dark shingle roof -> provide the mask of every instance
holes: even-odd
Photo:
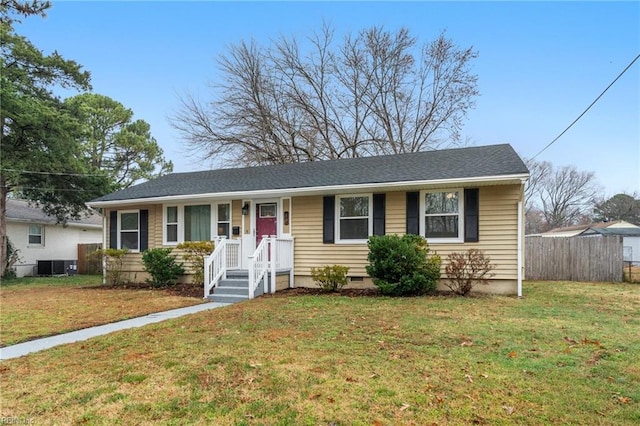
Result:
[[[496,145],[358,158],[277,165],[169,174],[96,199],[92,202],[114,201],[197,194],[207,194],[269,190],[307,188],[331,186],[454,179],[523,174],[528,174],[528,170],[523,162],[509,144]]]
[[[26,222],[45,224],[55,224],[57,221],[56,217],[48,215],[41,209],[29,203],[28,201],[9,198],[8,197],[6,207],[6,216],[7,220],[14,220]],[[98,214],[93,213],[89,216],[84,216],[77,220],[73,219],[68,220],[67,224],[72,224],[98,226],[102,226],[102,217]]]

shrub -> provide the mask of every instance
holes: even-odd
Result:
[[[177,248],[184,251],[183,257],[186,262],[190,262],[194,270],[193,277],[193,284],[202,286],[204,283],[204,258],[210,255],[213,251],[215,246],[212,241],[189,241],[178,244]]]
[[[125,249],[114,249],[111,248],[107,249],[98,250],[88,255],[93,258],[97,258],[102,261],[104,258],[106,265],[106,282],[110,285],[116,286],[122,284],[123,269],[125,257],[129,250]]]
[[[144,265],[145,271],[151,275],[152,279],[146,281],[155,287],[161,287],[175,284],[177,277],[185,273],[184,265],[176,263],[176,256],[171,254],[172,248],[154,248],[143,251],[142,260]]]
[[[10,241],[9,237],[6,237],[6,263],[4,267],[3,279],[7,280],[16,278],[17,276],[16,271],[14,267],[16,263],[22,262],[23,260],[20,255],[20,250],[16,248],[14,244]]]
[[[333,292],[338,291],[348,283],[347,274],[349,270],[349,267],[341,265],[334,265],[332,266],[325,266],[321,268],[311,268],[311,274],[312,278],[321,289],[326,292]]]
[[[489,257],[484,255],[483,251],[476,249],[470,249],[465,252],[452,253],[448,255],[445,270],[448,280],[445,284],[452,291],[456,294],[463,296],[468,295],[477,283],[488,283],[488,279],[495,275],[491,271],[495,269],[495,265],[491,264]]]
[[[420,236],[408,234],[401,237],[396,235],[374,236],[370,237],[368,241],[369,252],[368,257],[369,264],[366,268],[368,275],[372,277],[374,283],[383,294],[395,296],[417,295],[434,292],[440,275],[441,258],[436,254],[429,256],[430,250],[425,239]]]

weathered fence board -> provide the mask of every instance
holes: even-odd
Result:
[[[548,238],[540,237],[525,237],[525,278],[529,280],[549,280],[622,282],[623,278],[623,251],[622,236],[606,236],[602,237],[552,237]]]
[[[78,244],[78,252],[77,259],[78,274],[84,275],[85,274],[100,274],[102,270],[101,258],[91,254],[102,249],[102,245],[98,243],[99,244]]]

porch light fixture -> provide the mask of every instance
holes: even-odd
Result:
[[[241,210],[242,215],[244,216],[248,215],[249,211],[249,202],[248,204],[246,201]]]

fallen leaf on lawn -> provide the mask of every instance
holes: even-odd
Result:
[[[405,411],[408,407],[409,409],[410,405],[405,403],[406,404],[404,404],[400,407],[400,411]]]
[[[473,377],[471,375],[467,374],[466,373],[465,377],[469,383],[473,383]]]
[[[310,400],[314,400],[320,397],[322,395],[320,394],[315,394],[311,395],[308,399]]]
[[[328,402],[333,403],[335,402],[335,399],[331,397],[328,397],[327,400]]]
[[[514,407],[508,406],[502,406],[502,407],[505,411],[507,415],[511,415],[513,414],[515,410]]]
[[[467,346],[473,346],[473,342],[471,341],[465,341],[461,342],[460,346],[466,347]]]
[[[510,351],[508,354],[509,357],[512,358],[516,357],[517,355],[515,351]]]
[[[567,342],[571,344],[575,344],[579,343],[577,341],[566,336],[565,335],[564,340]]]
[[[620,403],[627,404],[632,402],[632,399],[628,397],[618,396],[617,398]]]
[[[262,366],[261,364],[257,363],[255,364],[250,364],[250,367],[253,368],[258,368]]]
[[[346,380],[348,382],[357,382],[357,380],[351,377],[347,377]]]
[[[368,377],[372,379],[374,378],[376,378],[379,376],[375,373],[372,374]]]
[[[373,425],[374,426],[382,426],[383,424],[383,423],[377,420],[374,420]]]
[[[481,374],[481,377],[486,378],[490,377],[486,374]]]

